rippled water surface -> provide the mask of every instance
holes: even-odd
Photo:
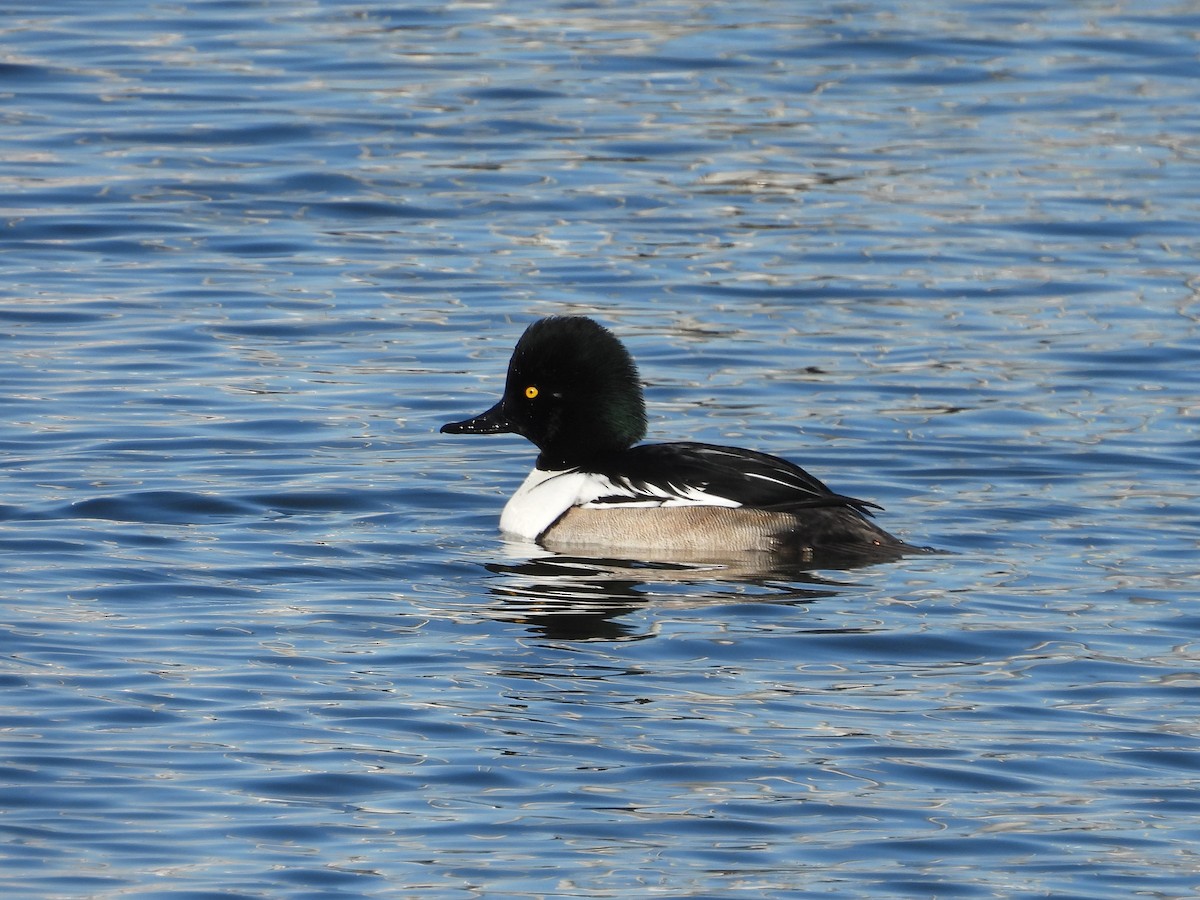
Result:
[[[3,553],[0,886],[9,897],[976,897],[1185,898],[1200,892],[1198,501],[1199,16],[1187,2],[957,3],[470,2],[408,6],[366,2],[49,3],[7,5],[0,23],[0,549]],[[521,439],[439,436],[438,425],[485,409],[499,392],[510,347],[528,322],[552,312],[593,314],[628,341],[646,379],[653,437],[749,445],[798,460],[836,489],[884,504],[885,528],[952,552],[850,571],[764,572],[558,557],[498,537],[498,512],[534,459]]]

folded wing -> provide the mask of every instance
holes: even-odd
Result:
[[[782,512],[825,507],[851,508],[866,516],[878,505],[833,492],[817,478],[787,460],[757,451],[691,442],[640,445],[632,448],[613,461],[612,471],[601,471],[613,489],[593,499],[588,505],[593,507],[638,505],[649,506],[706,505],[750,508]]]

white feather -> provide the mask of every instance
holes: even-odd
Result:
[[[741,505],[738,501],[705,492],[701,489],[688,485],[678,486],[670,484],[640,484],[635,489],[627,483],[623,482],[618,485],[612,485],[609,491],[597,496],[605,498],[603,503],[587,502],[581,504],[589,508],[635,507],[672,507],[701,505],[706,506],[737,507]],[[609,499],[613,497],[630,497],[629,502]]]
[[[500,523],[501,531],[534,541],[569,509],[575,506],[590,508],[647,508],[695,506],[739,507],[739,502],[708,493],[691,486],[640,484],[635,488],[627,482],[611,480],[605,476],[576,470],[548,471],[535,468],[509,500],[502,513]]]
[[[500,523],[502,531],[521,537],[534,540],[568,509],[580,503],[582,498],[593,499],[600,494],[593,492],[591,483],[596,477],[577,471],[548,471],[535,468],[509,500],[502,513]]]

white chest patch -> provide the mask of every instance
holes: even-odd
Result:
[[[569,508],[600,496],[605,482],[591,475],[576,471],[546,471],[535,468],[507,503],[501,515],[500,526],[502,531],[534,541]]]

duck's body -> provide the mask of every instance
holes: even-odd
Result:
[[[879,528],[868,518],[873,504],[835,493],[798,466],[778,457],[745,449],[690,442],[633,445],[644,436],[646,421],[640,383],[631,356],[612,334],[589,318],[551,317],[532,324],[519,341],[511,360],[504,396],[492,409],[470,420],[444,425],[443,433],[519,433],[534,442],[541,451],[534,469],[504,508],[500,525],[504,532],[539,542],[552,549],[586,548],[593,551],[646,557],[729,558],[745,553],[776,554],[803,561],[867,562],[896,557],[916,549]]]

